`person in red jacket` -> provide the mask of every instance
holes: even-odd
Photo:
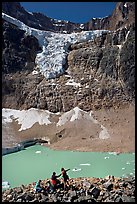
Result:
[[[66,184],[70,184],[68,183],[69,177],[66,172],[70,170],[70,169],[65,170],[64,168],[61,168],[61,173],[63,178],[64,186],[64,191],[66,187]]]
[[[59,183],[60,185],[60,182],[57,178],[61,176],[61,173],[60,175],[56,175],[56,171],[55,173],[54,171],[51,177],[51,180],[50,181],[54,191],[57,187],[58,185]]]

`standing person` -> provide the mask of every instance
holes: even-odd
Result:
[[[64,168],[61,168],[61,173],[63,178],[64,186],[64,191],[66,187],[66,184],[70,184],[68,183],[69,177],[66,172],[70,170],[70,169],[65,170]]]
[[[57,178],[61,176],[61,174],[57,175],[56,176],[56,172],[53,172],[53,173],[51,177],[51,184],[53,188],[54,191],[56,189],[58,184],[60,184],[60,182]]]

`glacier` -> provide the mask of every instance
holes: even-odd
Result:
[[[68,48],[71,44],[85,42],[83,41],[91,40],[95,37],[101,36],[103,33],[110,32],[112,31],[107,30],[98,30],[88,31],[74,32],[70,34],[62,33],[57,33],[49,31],[45,31],[32,28],[26,25],[22,22],[4,13],[2,13],[2,18],[7,21],[15,25],[20,29],[25,31],[27,36],[28,35],[32,35],[36,37],[37,38],[42,49],[42,51],[38,53],[37,54],[35,61],[36,65],[36,69],[40,71],[40,73],[44,75],[46,79],[51,79],[55,78],[59,76],[65,72],[64,66],[66,63],[66,59],[69,52]]]

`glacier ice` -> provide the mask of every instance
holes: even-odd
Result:
[[[109,32],[111,31],[105,30],[96,30],[88,31],[74,32],[70,34],[62,33],[56,33],[49,31],[44,31],[32,28],[26,25],[22,22],[4,13],[2,13],[2,17],[7,21],[15,25],[20,29],[26,31],[26,34],[35,36],[38,40],[41,47],[42,47],[42,51],[41,52],[37,54],[35,62],[36,62],[37,67],[44,76],[48,79],[55,78],[60,75],[64,73],[64,67],[68,53],[68,49],[71,44],[83,42],[88,40],[92,40],[95,36],[99,36],[103,34],[104,33]]]

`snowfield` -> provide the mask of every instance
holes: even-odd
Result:
[[[61,114],[62,113],[54,113],[50,112],[47,110],[41,110],[33,108],[26,110],[21,110],[9,109],[3,108],[2,111],[2,124],[4,124],[12,122],[14,120],[18,122],[21,126],[19,130],[17,131],[20,131],[28,129],[32,127],[35,123],[39,123],[39,125],[47,125],[52,124],[54,123],[50,121],[50,116],[53,115],[58,115],[58,121],[56,124],[57,128],[58,126],[62,126],[69,122],[70,122],[72,125],[74,121],[81,120],[83,119],[90,123],[99,124],[101,129],[102,129],[99,134],[99,138],[102,139],[106,139],[110,137],[110,136],[106,128],[95,119],[94,118],[92,115],[93,112],[92,111],[89,113],[80,109],[81,108],[75,107],[69,111]]]
[[[17,124],[21,124],[19,131],[25,130],[30,128],[37,122],[41,125],[45,124],[47,125],[52,123],[49,120],[50,114],[53,114],[48,111],[39,110],[34,108],[33,108],[26,110],[19,110],[9,109],[3,108],[2,111],[2,122],[3,124],[8,122],[12,122],[13,120],[13,119],[19,123]]]
[[[102,35],[104,33],[109,32],[111,31],[106,30],[102,30],[84,31],[77,33],[66,34],[56,33],[48,31],[44,31],[32,28],[26,25],[20,21],[4,13],[2,13],[2,18],[11,23],[15,25],[20,29],[25,31],[27,35],[31,35],[35,36],[38,40],[40,45],[42,48],[42,52],[38,53],[36,59],[36,61],[37,67],[44,76],[48,79],[55,78],[60,75],[64,73],[64,66],[66,62],[66,58],[68,54],[68,48],[71,44],[83,42],[88,40],[92,40],[94,37]]]

